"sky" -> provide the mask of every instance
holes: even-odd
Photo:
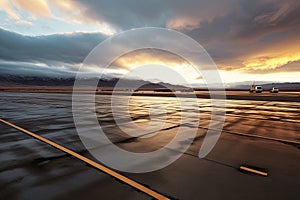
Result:
[[[226,83],[249,81],[292,82],[300,82],[300,0],[257,0],[252,1],[244,0],[152,0],[146,1],[134,0],[110,1],[80,0],[0,0],[0,74],[31,75],[69,76],[74,75],[90,51],[101,42],[114,35],[133,28],[154,27],[168,28],[184,33],[198,42],[205,48],[218,67],[222,80]],[[186,72],[188,64],[183,60],[167,52],[145,50],[138,52],[132,52],[115,61],[113,70],[107,72],[108,76],[117,76],[137,66],[154,64],[153,70],[158,65],[172,66]],[[193,76],[192,72],[188,72],[195,82],[202,80],[198,76]],[[88,69],[86,74],[93,75],[93,70]]]

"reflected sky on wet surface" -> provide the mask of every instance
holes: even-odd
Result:
[[[90,168],[86,169],[84,164],[76,162],[59,151],[33,139],[24,134],[9,127],[1,124],[0,146],[1,178],[1,185],[6,185],[5,194],[9,197],[23,197],[34,192],[38,188],[58,190],[52,193],[49,199],[74,191],[74,187],[69,187],[63,192],[58,189],[60,183],[91,177],[80,183],[88,185],[97,180],[90,178],[95,176]],[[96,111],[99,122],[110,140],[120,147],[129,151],[138,152],[149,152],[160,148],[166,144],[174,137],[180,124],[181,112],[188,112],[188,121],[196,120],[200,115],[199,129],[192,145],[188,150],[186,154],[193,155],[197,158],[198,152],[208,127],[211,115],[211,102],[207,99],[198,99],[198,105],[192,105],[183,111],[175,97],[152,97],[134,96],[129,99],[129,111],[132,121],[124,120],[124,124],[133,123],[141,127],[149,125],[150,119],[159,123],[162,119],[166,119],[162,130],[150,137],[146,138],[133,137],[120,130],[115,123],[111,111],[110,96],[98,95],[96,99]],[[9,93],[1,92],[0,97],[0,114],[2,118],[85,155],[90,156],[85,149],[78,136],[73,122],[71,94],[39,93]],[[226,130],[292,140],[300,142],[300,123],[299,102],[280,102],[233,100],[227,100],[227,111],[224,130]],[[41,183],[47,183],[51,181],[56,184],[47,184],[41,187]],[[121,95],[118,100],[121,107],[123,99]],[[63,176],[62,180],[55,179],[58,176]],[[144,131],[141,136],[150,134]],[[110,179],[104,175],[103,180]],[[118,113],[118,117],[122,117],[122,113]],[[160,105],[155,108],[154,103]],[[61,160],[68,159],[67,163]],[[189,102],[189,97],[184,100]],[[13,191],[19,191],[16,195]],[[188,127],[189,123],[183,125]],[[227,134],[223,132],[222,137]],[[37,168],[32,168],[33,164]]]

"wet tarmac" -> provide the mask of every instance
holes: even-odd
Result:
[[[212,152],[204,159],[198,159],[198,153],[209,124],[211,115],[211,102],[207,99],[198,99],[198,106],[191,105],[189,109],[182,111],[176,99],[171,97],[133,96],[130,101],[130,115],[134,122],[140,126],[144,126],[150,123],[149,108],[153,111],[152,120],[160,121],[164,119],[161,109],[150,107],[154,102],[163,105],[167,113],[167,120],[159,134],[145,139],[141,137],[148,133],[142,133],[140,137],[131,137],[123,133],[114,122],[110,107],[110,96],[102,95],[96,95],[96,110],[99,122],[110,140],[121,148],[134,152],[149,152],[160,148],[169,142],[175,135],[179,127],[180,112],[188,112],[188,120],[192,121],[198,117],[199,112],[201,118],[196,137],[187,151],[176,161],[167,167],[157,171],[139,174],[129,173],[121,173],[169,197],[177,199],[294,199],[299,197],[300,177],[300,152],[299,145],[229,134],[225,131],[231,131],[300,142],[300,104],[296,102],[237,100],[227,100],[226,119],[221,137]],[[0,124],[0,163],[0,199],[151,199],[150,197],[111,177],[75,159],[4,124]],[[73,121],[71,94],[43,93],[0,92],[0,117],[69,148],[89,158],[94,159],[86,150],[78,136]],[[269,173],[267,177],[242,172],[238,170],[241,165],[254,166],[265,170]],[[120,106],[123,97],[119,97]],[[185,98],[188,103],[190,98]]]

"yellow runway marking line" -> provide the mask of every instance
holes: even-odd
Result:
[[[32,137],[48,144],[66,153],[71,155],[84,162],[100,170],[129,185],[143,192],[156,199],[163,200],[167,200],[168,198],[163,195],[156,192],[120,174],[102,165],[83,156],[75,152],[56,143],[52,141],[38,135],[21,127],[20,127],[0,118],[0,121],[18,130],[23,132]]]
[[[264,176],[268,176],[269,175],[265,172],[253,169],[249,168],[250,167],[240,166],[240,169],[246,171],[260,175]]]
[[[225,132],[231,134],[239,135],[243,136],[252,137],[259,138],[263,139],[276,141],[283,142],[287,143],[300,145],[300,141],[287,140],[283,139],[276,138],[264,136],[257,135],[253,134],[249,134],[243,133],[234,132],[223,130]]]
[[[224,130],[221,131],[229,134],[230,134],[242,136],[258,138],[263,139],[275,141],[287,143],[293,144],[300,145],[300,141],[288,140],[277,138],[270,137],[258,135],[252,134],[243,133],[235,132],[227,130],[222,129]],[[209,129],[206,127],[198,126],[200,127],[198,128]],[[210,130],[216,130],[220,131],[217,129],[209,128]]]

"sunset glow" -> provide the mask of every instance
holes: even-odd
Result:
[[[157,7],[154,3],[138,4],[123,1],[120,6],[113,1],[103,3],[80,1],[56,1],[40,0],[36,1],[0,0],[0,36],[3,44],[6,48],[1,51],[0,65],[3,70],[7,68],[6,63],[15,66],[15,75],[19,71],[21,75],[24,62],[42,73],[48,74],[46,68],[40,67],[35,63],[41,63],[51,69],[57,69],[66,75],[70,72],[75,73],[85,57],[94,47],[110,36],[130,29],[150,26],[162,27],[174,29],[190,36],[204,47],[218,66],[222,78],[225,83],[250,80],[282,82],[288,81],[297,83],[300,72],[300,41],[299,36],[300,32],[298,12],[300,7],[293,1],[283,1],[276,3],[265,1],[255,4],[243,2],[214,2],[209,3],[201,1],[190,4],[185,4],[180,1],[162,2],[160,8],[153,12],[146,12],[147,8]],[[190,64],[170,52],[161,52],[157,50],[146,50],[131,53],[116,60],[107,71],[108,74],[123,74],[136,67],[146,65],[164,65],[179,71],[189,71]],[[98,71],[97,67],[104,67],[102,66],[87,67],[86,71],[92,75],[92,71]],[[191,70],[190,74],[194,82],[199,82],[198,77],[193,75]],[[258,10],[254,14],[251,10]]]

